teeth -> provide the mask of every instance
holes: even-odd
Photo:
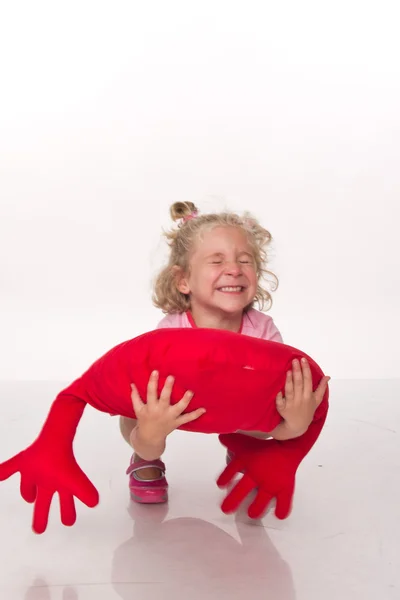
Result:
[[[242,286],[239,286],[235,287],[226,287],[220,288],[221,291],[226,292],[240,292],[242,290]]]

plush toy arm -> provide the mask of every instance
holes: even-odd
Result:
[[[244,471],[242,479],[236,484],[223,501],[221,508],[226,513],[234,512],[245,498],[252,490],[257,489],[257,496],[247,511],[251,518],[259,518],[264,513],[272,499],[276,497],[276,505],[275,514],[277,518],[284,519],[289,515],[291,508],[295,486],[295,477],[298,466],[317,440],[325,422],[328,408],[327,397],[322,412],[313,422],[305,434],[298,438],[282,442],[275,440],[261,440],[238,434],[220,435],[221,442],[234,454],[234,458],[217,480],[217,484],[221,487],[227,486],[238,472]]]
[[[98,503],[98,492],[76,462],[73,452],[73,441],[77,427],[86,405],[84,401],[70,393],[61,392],[53,403],[41,432],[33,444],[17,455],[5,462],[0,464],[0,480],[5,480],[17,472],[21,472],[21,480],[20,489],[21,495],[28,503],[35,503],[32,527],[36,533],[43,533],[47,526],[49,510],[54,493],[58,492],[60,500],[61,520],[64,525],[70,526],[75,523],[76,515],[74,500],[74,495],[88,506],[93,507]]]

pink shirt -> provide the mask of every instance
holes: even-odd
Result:
[[[279,331],[275,325],[271,317],[255,309],[251,308],[243,316],[241,327],[239,333],[250,336],[283,343],[282,337]],[[156,329],[165,328],[184,328],[197,327],[190,312],[176,313],[166,315],[158,324]]]

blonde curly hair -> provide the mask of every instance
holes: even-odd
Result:
[[[233,227],[240,228],[246,235],[254,254],[258,283],[255,298],[244,310],[249,310],[257,302],[260,310],[269,310],[272,305],[272,297],[270,292],[262,286],[262,280],[268,281],[268,277],[273,281],[269,283],[272,291],[276,290],[279,284],[278,277],[266,268],[268,260],[266,249],[272,239],[270,232],[263,228],[256,219],[247,212],[241,218],[237,213],[227,212],[198,215],[198,208],[191,202],[176,202],[170,208],[170,214],[173,221],[179,221],[178,227],[164,233],[170,248],[170,254],[168,263],[155,278],[152,300],[154,305],[165,313],[183,313],[190,309],[190,297],[177,289],[176,280],[176,266],[184,273],[190,273],[190,257],[195,241],[199,240],[204,232],[218,226]]]

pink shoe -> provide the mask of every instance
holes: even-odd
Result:
[[[134,462],[134,455],[131,460],[131,463],[126,472],[129,476],[129,485],[131,497],[135,502],[148,504],[165,503],[168,499],[168,484],[165,475],[165,465],[161,460],[149,461],[142,460]],[[147,480],[141,479],[135,474],[139,471],[151,467],[158,468],[162,473],[160,477],[152,480]]]

